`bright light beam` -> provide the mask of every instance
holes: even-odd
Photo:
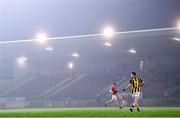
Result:
[[[115,33],[113,28],[109,26],[105,28],[103,32],[104,36],[108,38],[112,38],[114,34]]]
[[[49,46],[49,47],[44,48],[48,51],[52,52],[53,50],[53,48]]]
[[[68,67],[69,69],[73,69],[74,65],[71,61],[69,64],[68,62]]]
[[[79,54],[74,52],[73,54],[72,52],[72,57],[74,57],[78,58],[79,56]]]
[[[134,49],[129,49],[129,52],[135,54],[136,52],[136,50]]]
[[[173,39],[177,41],[180,41],[180,38],[174,37]]]
[[[151,32],[162,31],[175,30],[179,28],[175,27],[168,27],[170,28],[166,28],[152,29],[138,30],[128,31],[118,32],[114,32],[114,34],[127,34],[140,33]],[[102,36],[105,34],[101,33],[100,34],[96,34],[82,35],[67,36],[61,37],[55,37],[47,38],[47,40],[55,40],[70,39],[74,39],[78,38],[91,37],[98,36]],[[37,40],[35,39],[28,39],[24,40],[20,40],[8,41],[1,41],[0,44],[8,44],[17,43],[32,42]]]
[[[24,65],[27,60],[27,57],[20,57],[16,59],[18,60],[17,61],[19,65]]]
[[[105,42],[104,45],[110,47],[112,46],[112,44],[107,42]]]
[[[45,33],[39,33],[36,38],[35,41],[36,41],[41,44],[47,43],[46,42],[48,39]]]

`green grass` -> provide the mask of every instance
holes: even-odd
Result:
[[[130,112],[128,108],[121,109],[121,110],[117,108],[54,108],[30,109],[23,109],[5,110],[1,110],[0,113],[0,117],[14,117],[12,118],[21,117],[25,118],[32,117],[40,118],[44,117],[48,118],[59,117],[84,117],[94,117],[92,118],[105,117],[109,118],[116,117],[180,117],[180,107],[147,107],[145,108],[141,108],[141,112],[137,112],[136,109],[134,112]]]

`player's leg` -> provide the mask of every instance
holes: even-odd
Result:
[[[138,102],[139,104],[139,100],[140,94],[139,91],[137,94],[136,92],[135,101],[135,107],[136,107],[138,112],[140,112],[139,106]]]
[[[122,108],[126,106],[126,102],[127,101],[123,100],[122,101],[120,108]]]
[[[107,105],[111,104],[114,100],[113,95],[111,99],[112,100],[110,100],[105,103],[105,107],[107,107]]]
[[[126,106],[125,93],[123,92],[121,100],[121,107],[119,108],[124,108],[122,107]]]
[[[139,106],[138,101],[139,103],[139,97],[137,97],[136,100],[136,107],[138,112],[140,112]]]
[[[110,100],[106,102],[106,105],[110,104],[114,101],[112,100]]]
[[[131,107],[130,106],[130,111],[133,112],[135,105],[135,93],[133,93],[132,96],[133,99],[133,103]]]
[[[114,97],[113,98],[116,103],[116,105],[120,108],[119,98],[118,95],[114,95]]]
[[[135,93],[134,96],[134,101],[132,107],[130,109],[132,112],[135,106],[136,107],[138,112],[140,112],[139,105],[138,107],[139,97],[139,93]]]

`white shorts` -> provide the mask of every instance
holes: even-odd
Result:
[[[121,106],[126,106],[126,101],[123,100],[121,104]]]
[[[133,97],[138,97],[139,99],[140,95],[140,92],[134,92],[136,93],[132,93],[132,97],[135,98]]]
[[[117,101],[118,100],[117,95],[112,95],[112,97],[111,101],[114,101],[112,100]]]

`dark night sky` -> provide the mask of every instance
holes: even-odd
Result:
[[[0,40],[20,40],[25,39],[34,38],[37,32],[42,31],[46,32],[50,37],[59,36],[64,36],[97,33],[101,33],[103,27],[107,25],[111,25],[118,31],[145,29],[153,28],[170,27],[175,26],[176,21],[180,16],[180,0],[0,0]]]

